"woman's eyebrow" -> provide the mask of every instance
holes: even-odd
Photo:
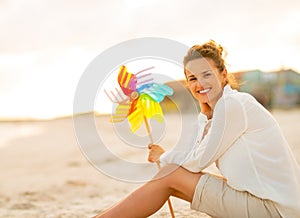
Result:
[[[195,77],[196,75],[197,74],[204,74],[212,70],[205,70],[199,73],[193,73],[189,72],[191,74],[186,77]]]
[[[195,77],[195,75],[193,74],[191,74],[186,77]]]
[[[206,70],[200,73],[203,74],[204,74],[212,70]]]

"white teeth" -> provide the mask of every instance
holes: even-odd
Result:
[[[199,91],[200,94],[204,94],[210,91],[210,88],[209,88],[207,89],[206,89]]]

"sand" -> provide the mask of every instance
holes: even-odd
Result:
[[[0,122],[0,182],[0,217],[11,218],[16,217],[63,218],[90,217],[111,206],[142,184],[138,183],[130,183],[114,179],[99,172],[86,158],[77,142],[72,117],[46,121],[12,121]],[[107,121],[107,117],[96,117],[96,128],[103,133],[103,139],[106,143],[115,145],[110,149],[117,155],[130,161],[135,161],[139,163],[146,163],[147,149],[138,149],[134,147],[129,148],[119,143],[111,124]],[[300,109],[287,110],[276,110],[272,112],[279,123],[299,163],[300,163],[300,139],[299,135],[300,119]],[[172,198],[173,206],[177,217],[209,217],[204,214],[190,210],[188,203],[178,199]],[[171,144],[174,139],[170,135],[177,135],[178,130],[176,126],[177,118],[172,115],[166,115],[168,126],[161,141],[163,145]],[[170,217],[167,205],[151,217]],[[101,163],[108,166],[118,167],[118,163],[108,159],[103,159]],[[91,132],[88,126],[82,134],[87,135]],[[84,122],[86,115],[82,115],[80,119]],[[91,140],[91,144],[97,146],[97,142]],[[149,164],[153,170],[154,165]]]

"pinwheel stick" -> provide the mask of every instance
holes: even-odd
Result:
[[[147,119],[144,115],[144,120],[147,131],[150,141],[151,145],[152,144],[154,143],[153,138],[151,132],[151,130]],[[169,208],[171,215],[172,218],[175,218],[174,212],[170,198],[167,199],[169,200],[167,200]],[[158,169],[161,169],[160,163],[158,161],[156,162]]]

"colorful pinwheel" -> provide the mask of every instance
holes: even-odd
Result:
[[[168,86],[164,84],[160,84],[153,82],[153,78],[150,79],[151,73],[143,74],[149,70],[154,68],[152,67],[148,68],[141,71],[135,74],[129,73],[123,64],[120,68],[118,75],[118,82],[123,93],[123,94],[127,96],[126,98],[122,98],[120,92],[116,89],[118,96],[111,92],[112,98],[105,89],[105,92],[112,102],[118,103],[116,110],[116,113],[112,116],[111,121],[114,122],[121,122],[127,118],[131,126],[131,131],[134,132],[141,127],[142,123],[145,122],[147,128],[147,118],[153,118],[162,124],[163,120],[163,113],[161,107],[159,103],[166,97],[164,96],[169,96],[173,94],[173,90]],[[119,96],[122,100],[117,100]]]
[[[173,90],[169,86],[162,84],[154,83],[151,77],[151,73],[144,73],[147,71],[154,68],[152,67],[148,68],[141,71],[135,74],[129,73],[123,64],[120,68],[118,75],[118,82],[124,95],[127,97],[125,99],[122,95],[118,89],[116,89],[117,94],[111,91],[110,95],[106,90],[104,90],[109,99],[114,103],[118,103],[115,114],[111,118],[111,122],[122,122],[127,118],[131,126],[130,128],[132,132],[134,132],[139,129],[143,122],[145,123],[148,134],[150,139],[150,143],[153,144],[153,140],[150,128],[147,119],[154,118],[159,122],[163,122],[163,113],[161,107],[159,103],[166,97],[164,96],[169,96],[173,94]],[[168,204],[172,218],[176,218],[175,217],[173,209],[170,199],[167,200]],[[158,169],[160,167],[159,161],[157,162]]]

